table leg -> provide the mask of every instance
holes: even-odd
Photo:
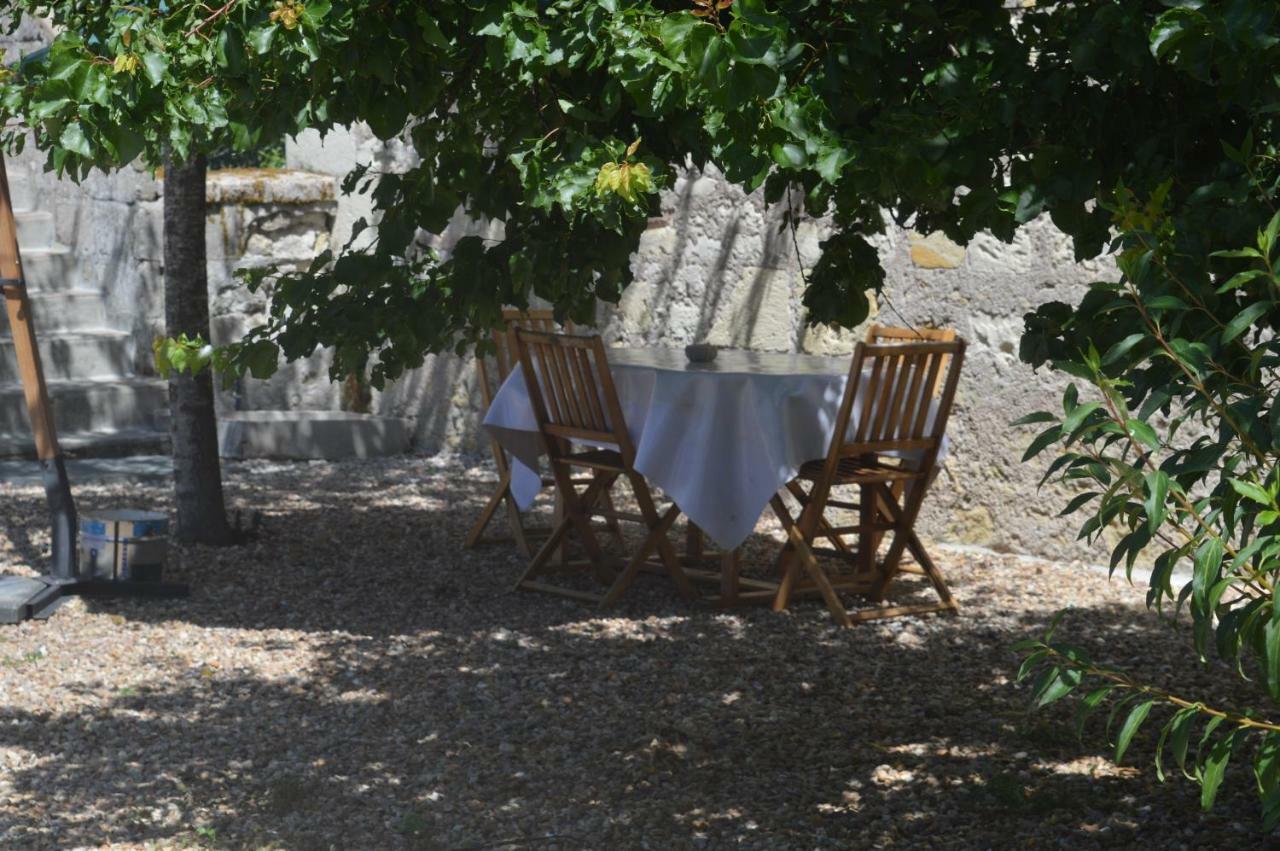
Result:
[[[875,557],[880,541],[877,531],[873,528],[878,516],[875,491],[873,486],[864,485],[860,486],[859,512],[859,522],[861,529],[859,533],[856,566],[859,577],[872,577],[875,572]]]
[[[739,574],[741,561],[739,548],[725,551],[721,556],[721,569],[720,573],[721,595],[721,604],[725,606],[736,605],[739,601],[739,593],[740,589]]]
[[[686,565],[696,565],[704,561],[704,535],[696,524],[689,522],[687,526],[686,537]]]

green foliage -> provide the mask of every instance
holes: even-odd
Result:
[[[140,158],[159,166],[170,149],[181,161],[194,151],[246,150],[307,126],[327,123],[327,95],[334,91],[336,68],[319,60],[318,44],[344,42],[351,21],[335,16],[329,0],[284,5],[298,13],[285,19],[272,3],[235,1],[218,7],[196,2],[126,5],[18,0],[5,11],[47,14],[62,32],[47,50],[26,59],[0,81],[0,113],[33,129],[38,146],[49,151],[48,168],[81,179],[94,167],[110,170]],[[5,142],[11,147],[22,143],[21,128],[10,127]]]
[[[1138,559],[1151,562],[1147,604],[1171,618],[1186,610],[1200,661],[1217,656],[1263,688],[1260,705],[1238,710],[1144,685],[1049,637],[1024,644],[1023,677],[1035,676],[1038,705],[1090,688],[1080,702],[1082,715],[1109,703],[1113,718],[1120,718],[1116,760],[1149,717],[1160,719],[1156,767],[1163,778],[1162,759],[1171,755],[1186,775],[1202,785],[1202,805],[1211,807],[1231,759],[1252,761],[1267,831],[1280,826],[1280,726],[1270,721],[1280,704],[1280,608],[1274,596],[1280,564],[1280,406],[1276,394],[1280,363],[1280,211],[1280,157],[1274,117],[1280,112],[1280,85],[1273,75],[1280,35],[1273,3],[1178,4],[1155,15],[1146,47],[1163,73],[1183,88],[1192,124],[1213,113],[1217,126],[1202,125],[1195,152],[1155,166],[1168,176],[1160,182],[1120,180],[1096,208],[1110,216],[1119,280],[1094,282],[1081,304],[1047,303],[1028,316],[1021,357],[1034,365],[1048,364],[1078,380],[1067,388],[1060,412],[1038,412],[1021,421],[1041,424],[1026,456],[1055,455],[1046,476],[1081,491],[1062,511],[1082,516],[1081,539],[1114,541],[1110,566],[1131,576]]]
[[[267,22],[269,3],[243,1],[208,29],[247,47],[235,73],[219,67],[217,79],[276,80],[264,69],[287,36],[318,71],[311,82],[312,122],[364,120],[383,138],[403,137],[420,163],[403,175],[353,174],[347,187],[370,192],[379,216],[359,245],[276,290],[272,321],[255,336],[276,339],[288,357],[302,357],[321,345],[336,349],[335,376],[366,369],[379,385],[421,363],[425,354],[482,341],[505,305],[526,305],[535,294],[577,321],[591,320],[597,300],[615,301],[631,279],[630,258],[664,187],[687,165],[714,167],[747,190],[762,187],[771,203],[793,194],[799,215],[829,215],[834,228],[803,295],[810,321],[852,326],[868,315],[867,294],[883,284],[883,270],[870,240],[892,220],[964,242],[982,230],[1010,240],[1019,226],[1045,212],[1072,237],[1081,259],[1107,248],[1110,214],[1097,204],[1120,182],[1145,197],[1171,173],[1205,186],[1223,158],[1220,137],[1240,145],[1253,104],[1272,90],[1269,3],[1047,2],[1012,12],[1002,0],[868,0],[847,4],[802,0],[670,3],[639,0],[515,0],[421,4],[334,0],[304,48],[297,33]],[[474,220],[503,223],[501,239],[467,238],[447,255],[435,256],[418,237],[441,231],[460,208]],[[602,167],[623,163],[627,142],[644,138],[634,174],[650,173],[622,194],[596,191]]]

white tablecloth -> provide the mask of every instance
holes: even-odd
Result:
[[[749,536],[772,495],[792,479],[803,463],[826,456],[847,380],[850,359],[725,350],[710,364],[689,364],[681,349],[610,349],[608,356],[620,403],[636,450],[635,468],[670,497],[694,523],[723,548],[734,548]],[[514,459],[512,490],[521,509],[529,507],[539,489],[542,447],[522,370],[516,368],[502,385],[483,421],[485,426]]]

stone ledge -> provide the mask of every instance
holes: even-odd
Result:
[[[336,460],[346,458],[372,458],[403,454],[408,451],[413,433],[413,425],[409,420],[337,411],[239,411],[220,416],[218,424],[220,455],[225,458],[259,458]]]
[[[212,204],[262,205],[267,204],[300,205],[316,203],[334,202],[337,196],[337,179],[332,176],[299,170],[277,169],[223,169],[209,172],[207,178],[207,203]]]

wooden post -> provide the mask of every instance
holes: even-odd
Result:
[[[76,514],[62,454],[58,443],[52,410],[41,364],[18,243],[16,224],[4,160],[0,155],[0,289],[3,293],[20,376],[38,455],[41,465],[53,524],[52,547],[52,577],[67,580],[76,580]]]

